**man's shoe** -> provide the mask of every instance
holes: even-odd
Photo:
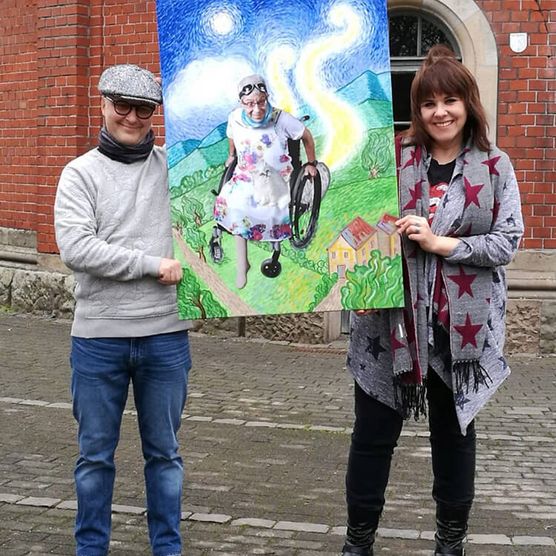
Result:
[[[373,548],[365,547],[358,547],[345,544],[341,552],[341,556],[373,556],[374,552],[373,553]]]

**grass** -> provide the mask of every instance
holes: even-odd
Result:
[[[277,314],[306,311],[315,296],[315,289],[321,279],[321,274],[302,267],[288,257],[288,252],[293,248],[283,249],[280,259],[283,271],[277,278],[267,278],[260,271],[260,264],[271,256],[271,252],[263,249],[257,242],[249,242],[249,259],[251,266],[246,287],[240,290],[235,287],[235,248],[233,236],[223,233],[223,246],[225,257],[221,264],[215,264],[210,258],[208,243],[213,229],[212,209],[215,198],[210,189],[217,189],[219,178],[212,178],[185,193],[202,202],[205,209],[204,224],[200,227],[207,239],[207,247],[205,251],[207,262],[233,292],[260,313]],[[321,204],[316,234],[304,251],[306,258],[314,262],[323,261],[327,263],[327,249],[336,239],[342,230],[357,216],[374,226],[384,213],[398,214],[397,183],[394,175],[369,180],[367,169],[360,164],[360,153],[356,153],[349,165],[332,173],[332,182]],[[172,191],[173,203],[179,203],[178,190]]]

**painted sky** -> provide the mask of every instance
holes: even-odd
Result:
[[[166,121],[166,141],[168,146],[185,139],[201,139],[217,125],[226,121],[228,113],[237,103],[237,81],[251,73],[261,73],[267,78],[274,103],[293,112],[308,100],[306,82],[318,75],[322,88],[334,91],[368,70],[378,73],[389,71],[386,0],[298,0],[292,3],[279,0],[157,0],[157,9]]]

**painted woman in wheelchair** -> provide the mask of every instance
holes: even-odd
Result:
[[[229,155],[225,165],[229,167],[237,161],[230,179],[224,184],[215,201],[214,214],[216,222],[234,236],[237,256],[236,287],[241,290],[246,284],[249,267],[247,240],[280,242],[292,236],[289,207],[290,199],[290,177],[293,170],[291,158],[288,152],[288,139],[301,140],[309,163],[304,171],[312,178],[317,175],[314,140],[310,132],[301,121],[284,111],[273,108],[270,104],[265,80],[259,75],[252,75],[242,79],[238,85],[239,107],[232,111],[228,119],[227,134],[229,141]]]

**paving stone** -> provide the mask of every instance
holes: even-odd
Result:
[[[524,545],[529,546],[533,545],[544,546],[556,546],[556,543],[554,539],[549,537],[516,536],[515,536],[512,539],[513,544],[518,545]]]
[[[228,515],[220,514],[195,513],[191,515],[186,519],[193,521],[201,521],[205,522],[218,523],[222,524],[231,521],[232,517]]]
[[[240,527],[245,526],[259,528],[272,528],[277,522],[270,520],[266,519],[254,518],[240,518],[232,521],[230,525]]]
[[[245,421],[240,419],[226,418],[222,418],[218,419],[214,419],[213,422],[218,424],[235,425],[241,425],[245,424]]]
[[[353,415],[353,382],[345,370],[345,353],[237,339],[232,341],[192,334],[193,368],[190,375],[190,393],[179,437],[186,468],[181,522],[186,556],[246,556],[253,553],[280,556],[337,556],[343,543],[345,518],[344,479]],[[0,491],[0,555],[38,554],[73,556],[73,524],[75,517],[73,467],[77,457],[76,426],[72,416],[68,369],[69,322],[15,315],[0,315],[0,420]],[[512,374],[477,418],[478,445],[476,495],[470,523],[469,556],[555,556],[554,532],[556,489],[556,407],[555,358],[511,358]],[[430,556],[433,548],[434,506],[430,493],[432,481],[427,423],[406,422],[394,458],[376,552],[401,556]],[[114,513],[111,556],[149,555],[142,459],[135,411],[131,396],[123,418],[121,438],[116,456],[117,471],[114,501],[122,513]],[[27,498],[58,500],[55,507],[17,504]]]
[[[57,505],[60,501],[60,499],[53,498],[39,497],[27,497],[17,501],[16,504],[28,506],[48,507],[52,507]]]
[[[212,417],[204,416],[190,416],[186,418],[188,419],[186,420],[191,421],[206,422],[210,422],[214,419]]]
[[[277,423],[271,422],[254,421],[250,421],[246,423],[245,424],[246,427],[262,427],[273,428],[277,427]]]
[[[63,501],[59,503],[56,507],[57,509],[64,510],[77,510],[77,501],[75,500],[66,500],[68,501]]]
[[[377,535],[386,538],[396,538],[415,539],[419,538],[420,534],[418,530],[404,529],[394,529],[378,527]]]
[[[321,524],[309,523],[305,523],[285,521],[279,521],[274,527],[275,529],[284,530],[298,531],[318,533],[327,533],[331,527]]]
[[[20,495],[17,495],[5,493],[0,493],[0,503],[7,503],[14,504],[21,500],[24,497]]]
[[[496,544],[507,545],[511,545],[512,543],[511,539],[507,535],[493,534],[469,534],[469,542],[475,544],[491,544],[498,545]]]
[[[117,504],[112,504],[112,513],[119,513],[130,514],[141,515],[147,511],[144,507],[140,507],[127,505]]]

